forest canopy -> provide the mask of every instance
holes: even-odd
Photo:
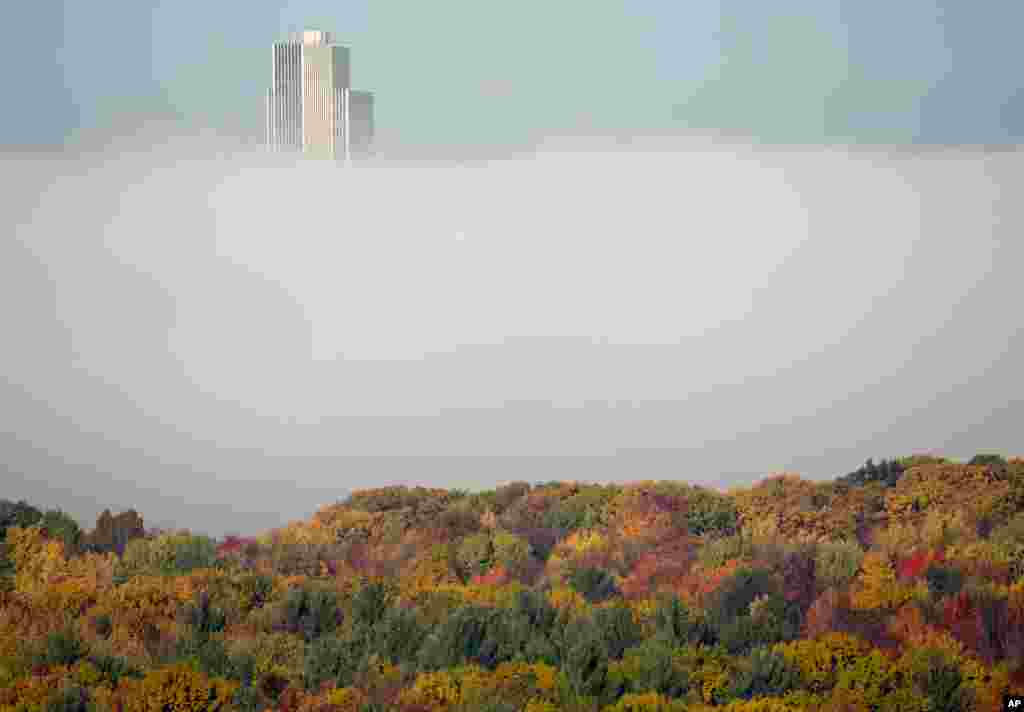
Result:
[[[59,510],[0,499],[0,712],[71,710],[405,711],[573,712],[844,710],[996,710],[1004,693],[1024,690],[1024,459],[981,453],[964,464],[930,454],[871,461],[830,481],[811,481],[789,473],[771,475],[748,487],[720,492],[678,481],[509,483],[483,492],[417,487],[366,488],[278,530],[217,540],[188,531],[147,530],[139,511],[103,512],[89,531]]]

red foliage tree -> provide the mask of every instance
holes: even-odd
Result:
[[[961,592],[945,601],[943,607],[943,624],[956,639],[972,650],[977,650],[981,641],[978,628],[977,610],[966,590]]]
[[[942,550],[923,550],[905,558],[899,559],[896,566],[897,576],[899,580],[905,582],[914,580],[923,575],[930,565],[944,562],[945,558]]]
[[[472,577],[470,583],[474,585],[481,585],[500,586],[508,582],[511,578],[508,571],[502,565],[496,565],[484,574],[480,574]]]
[[[804,622],[804,636],[812,639],[824,634],[837,631],[840,612],[845,603],[842,594],[834,588],[830,588],[821,594],[812,604],[807,611]]]
[[[691,568],[692,554],[688,541],[683,537],[672,541],[666,542],[656,548],[641,555],[621,584],[620,589],[626,599],[641,598],[662,588],[674,589],[681,585]]]
[[[948,598],[943,605],[943,625],[951,629],[963,621],[969,618],[972,612],[972,608],[970,598],[966,591],[962,591],[957,594]]]
[[[251,537],[243,537],[232,534],[228,534],[225,538],[217,547],[216,552],[218,557],[223,557],[240,555],[245,547],[257,544],[256,539]]]

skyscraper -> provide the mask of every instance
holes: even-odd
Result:
[[[373,95],[369,92],[351,90],[349,49],[336,44],[330,32],[306,31],[292,35],[286,41],[274,43],[272,50],[273,83],[267,94],[267,129],[266,142],[269,150],[300,152],[311,156],[345,160],[370,155],[373,138]]]

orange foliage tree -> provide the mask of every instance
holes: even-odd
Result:
[[[853,608],[864,610],[887,609],[895,609],[913,597],[912,589],[898,583],[894,566],[884,554],[877,552],[870,552],[865,555],[861,568],[861,572],[851,596],[851,603]]]

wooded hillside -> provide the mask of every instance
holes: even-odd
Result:
[[[148,531],[139,512],[104,513],[90,532],[60,511],[43,511],[29,503],[0,500],[0,712],[95,710],[399,711],[578,712],[849,710],[996,710],[1005,691],[1024,691],[1024,459],[981,454],[964,465],[928,455],[873,462],[826,483],[784,473],[723,494],[675,480],[609,485],[566,482],[512,483],[484,492],[398,487],[361,490],[302,521],[251,537],[208,538],[185,531]]]

